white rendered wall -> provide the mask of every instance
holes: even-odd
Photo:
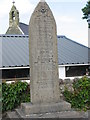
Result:
[[[61,78],[62,79],[66,77],[65,66],[59,66],[59,70],[58,68],[59,72],[59,80]]]

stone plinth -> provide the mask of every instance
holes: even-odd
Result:
[[[68,103],[64,101],[63,102],[55,103],[50,103],[42,104],[38,104],[24,103],[21,104],[21,109],[25,115],[35,114],[44,113],[49,113],[56,112],[65,111],[66,109],[66,111],[71,109],[71,105]]]

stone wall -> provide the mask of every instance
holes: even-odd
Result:
[[[64,79],[59,79],[59,83],[60,93],[61,100],[64,100],[63,92],[64,92],[66,86],[68,89],[68,90],[73,92],[74,88],[73,90],[73,82],[77,81],[79,79],[77,78],[73,79],[72,80],[70,79],[66,79],[62,80]]]

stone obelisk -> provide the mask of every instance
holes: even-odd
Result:
[[[60,93],[59,92],[58,75],[58,66],[57,49],[57,38],[56,25],[55,20],[51,11],[49,7],[46,2],[39,2],[39,3],[36,8],[31,17],[30,24],[29,34],[30,56],[30,63],[31,73],[30,71],[31,77],[30,75],[31,81],[31,102],[34,103],[39,103],[56,102],[60,101],[60,96],[59,98]]]
[[[31,17],[29,27],[29,44],[30,62],[30,87],[31,103],[28,103],[22,104],[22,107],[25,114],[28,115],[34,113],[40,113],[53,112],[70,109],[70,104],[65,102],[60,102],[60,98],[59,83],[58,78],[59,80],[58,73],[58,68],[57,43],[57,36],[56,23],[53,15],[49,7],[45,1],[40,1],[36,8],[35,9]]]

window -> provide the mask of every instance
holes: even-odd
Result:
[[[29,68],[24,68],[22,69],[8,69],[2,70],[2,77],[3,79],[14,78],[20,78],[29,77]]]
[[[87,75],[87,71],[89,76],[90,74],[90,67],[89,69],[90,66],[88,65],[83,65],[81,66],[69,66],[65,67],[66,75],[66,77],[71,77],[78,76],[82,76]]]
[[[15,14],[13,10],[12,13],[12,20],[15,20]]]

